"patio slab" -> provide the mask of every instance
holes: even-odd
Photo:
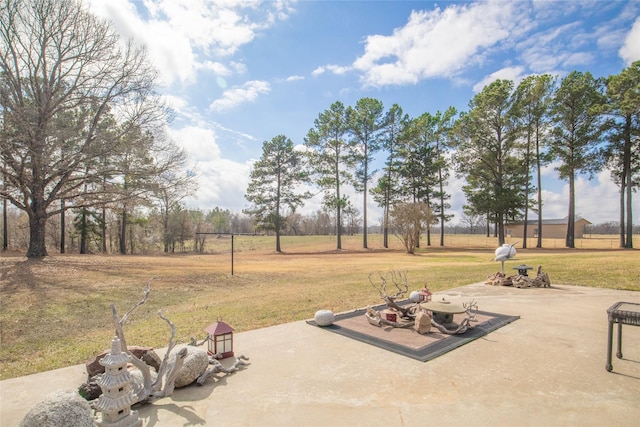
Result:
[[[573,286],[554,285],[550,288],[523,289],[488,286],[478,283],[434,294],[434,299],[442,298],[461,303],[474,299],[480,310],[520,316],[518,320],[472,342],[427,362],[422,362],[309,325],[302,321],[234,334],[235,353],[248,355],[250,364],[245,370],[211,379],[203,386],[192,385],[175,391],[172,396],[137,409],[146,426],[210,425],[225,426],[455,426],[461,425],[488,426],[638,426],[640,420],[640,328],[623,326],[623,360],[613,358],[613,373],[606,372],[607,309],[617,301],[640,302],[640,293]],[[16,426],[33,404],[50,392],[61,389],[75,390],[86,378],[84,364],[0,382],[0,426]]]

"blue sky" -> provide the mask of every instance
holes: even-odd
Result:
[[[282,133],[300,145],[317,116],[337,100],[352,106],[362,97],[375,97],[383,102],[386,110],[396,102],[411,117],[452,107],[465,112],[469,102],[485,85],[498,78],[508,78],[517,83],[530,74],[550,73],[562,77],[574,70],[589,71],[597,77],[616,74],[640,57],[640,1],[460,1],[320,1],[156,0],[85,0],[91,12],[111,20],[122,35],[146,46],[151,61],[157,66],[162,84],[160,91],[177,114],[167,130],[174,140],[187,150],[198,171],[199,191],[185,204],[206,210],[216,207],[238,211],[248,206],[244,196],[252,163],[261,156],[263,142]],[[577,181],[576,212],[595,223],[618,219],[618,191],[605,170],[590,181],[583,177]],[[543,195],[545,219],[566,217],[568,188],[551,165],[544,169]],[[464,196],[460,190],[462,182],[453,175],[449,185],[454,222],[459,222]],[[369,209],[370,225],[378,224],[381,210],[370,200]],[[301,213],[311,213],[320,207],[319,196],[309,201]],[[352,192],[354,205],[361,210],[362,197]],[[634,213],[640,212],[640,200],[636,196]]]

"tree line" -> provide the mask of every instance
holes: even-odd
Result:
[[[542,235],[541,167],[556,160],[558,176],[568,182],[570,188],[566,247],[574,247],[575,179],[578,173],[592,174],[607,166],[620,189],[620,247],[632,247],[632,195],[639,181],[640,62],[636,62],[617,75],[596,79],[588,72],[573,72],[559,81],[551,75],[530,76],[518,84],[500,79],[487,86],[470,101],[468,111],[445,110],[409,118],[398,104],[386,110],[378,99],[362,98],[352,107],[337,101],[320,113],[299,147],[283,134],[263,143],[263,156],[253,165],[246,198],[252,205],[244,211],[256,229],[276,233],[276,250],[281,251],[279,236],[285,230],[292,230],[300,208],[314,191],[323,193],[323,210],[316,216],[328,215],[340,250],[342,233],[360,221],[364,248],[368,248],[368,197],[384,209],[382,224],[385,248],[392,225],[417,245],[424,229],[430,246],[432,225],[439,223],[440,245],[444,244],[445,224],[452,218],[445,188],[452,172],[465,179],[465,215],[481,216],[494,225],[500,245],[504,242],[504,223],[527,219],[530,212],[538,214],[538,236]],[[145,49],[128,40],[122,40],[109,22],[96,18],[78,2],[69,0],[2,0],[0,8],[0,152],[5,246],[7,241],[8,202],[26,215],[28,226],[27,257],[47,256],[47,228],[58,230],[56,244],[64,253],[68,235],[81,253],[87,252],[92,241],[104,252],[113,244],[121,254],[134,249],[134,236],[152,222],[160,227],[165,252],[209,223],[195,218],[203,212],[186,209],[183,201],[194,192],[197,171],[190,167],[186,154],[163,132],[172,115],[157,92],[157,72],[149,63]],[[362,213],[344,192],[348,185],[361,195]],[[385,161],[381,171],[374,170],[374,160],[381,155]],[[67,232],[69,219],[74,233]]]
[[[633,248],[633,225],[632,196],[640,180],[640,64],[638,60],[619,74],[597,79],[589,72],[574,71],[559,80],[548,74],[529,76],[516,85],[512,80],[497,80],[488,85],[470,101],[468,111],[459,112],[454,108],[409,118],[396,103],[385,112],[381,100],[363,97],[352,107],[337,101],[318,115],[300,150],[284,134],[264,142],[262,156],[253,167],[246,197],[253,205],[244,211],[256,218],[258,228],[276,232],[276,250],[280,251],[279,235],[288,217],[312,195],[308,192],[296,192],[301,183],[313,184],[323,192],[323,208],[334,213],[336,220],[337,249],[341,249],[342,215],[355,207],[345,193],[345,185],[351,185],[362,197],[363,224],[367,224],[367,199],[370,195],[384,211],[384,246],[388,247],[388,226],[406,230],[399,237],[417,247],[422,230],[426,231],[427,245],[431,245],[431,225],[439,222],[440,245],[444,245],[445,224],[453,216],[448,212],[450,195],[445,190],[451,171],[466,181],[462,189],[466,197],[465,216],[484,216],[487,225],[493,224],[499,245],[505,243],[505,223],[524,221],[525,249],[530,212],[537,215],[537,247],[542,247],[543,207],[541,170],[551,162],[556,162],[558,177],[569,184],[566,247],[575,248],[575,180],[579,174],[592,175],[606,167],[620,189],[619,225],[620,247]],[[372,162],[377,152],[382,152],[385,160],[376,182]],[[363,248],[367,248],[367,226],[363,229]]]

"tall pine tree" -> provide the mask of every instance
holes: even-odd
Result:
[[[309,198],[309,194],[296,192],[296,188],[307,179],[307,175],[302,152],[295,150],[292,140],[283,135],[278,135],[271,140],[263,142],[263,150],[261,158],[254,164],[251,171],[250,180],[245,198],[254,205],[244,212],[256,218],[259,229],[275,231],[276,237],[276,252],[281,253],[280,235],[285,226],[285,212],[294,213],[297,208],[303,204],[305,198]]]

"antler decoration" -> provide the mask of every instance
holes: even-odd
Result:
[[[372,286],[377,289],[381,297],[386,303],[388,307],[400,312],[401,317],[413,319],[415,316],[415,309],[411,307],[407,308],[399,306],[396,302],[397,299],[401,297],[407,292],[408,289],[407,272],[401,272],[391,271],[386,274],[386,276],[381,273],[377,273],[380,283],[376,284],[372,278],[375,273],[369,273],[369,280]],[[389,275],[392,282],[393,282],[397,290],[393,295],[387,295],[387,283]]]

